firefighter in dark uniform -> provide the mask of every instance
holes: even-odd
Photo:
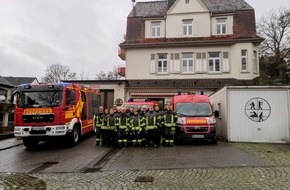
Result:
[[[117,125],[116,120],[115,111],[112,107],[112,109],[110,109],[109,115],[107,117],[107,129],[108,143],[108,147],[116,148],[117,146]]]
[[[158,116],[154,109],[152,105],[149,106],[149,110],[145,115],[145,136],[146,140],[145,147],[148,147],[152,145],[152,146],[157,147],[157,141],[156,143],[157,138],[156,138],[158,123]]]
[[[160,146],[161,141],[161,137],[163,133],[163,110],[162,112],[157,104],[154,108],[156,115],[157,113],[157,119],[158,117],[157,122],[156,137],[156,145],[159,146]]]
[[[168,146],[173,146],[174,142],[175,126],[175,122],[176,124],[177,118],[178,118],[176,113],[171,110],[171,106],[169,103],[166,107],[166,111],[164,112],[163,119],[164,131],[164,135],[165,145]]]
[[[107,120],[109,113],[108,109],[105,109],[103,116],[101,128],[101,142],[102,146],[108,146],[108,133]]]
[[[130,126],[131,133],[132,145],[135,146],[141,146],[142,144],[142,132],[144,125],[144,118],[140,115],[139,114],[138,110],[134,110],[134,116],[131,117]]]
[[[101,141],[101,127],[103,124],[104,113],[104,109],[103,106],[100,106],[99,108],[99,112],[96,114],[95,119],[96,135],[96,145],[99,145]]]
[[[121,107],[121,112],[117,118],[117,124],[118,128],[117,135],[119,147],[127,147],[128,145],[128,138],[130,123],[130,118],[126,112],[126,108],[124,106],[122,109]]]

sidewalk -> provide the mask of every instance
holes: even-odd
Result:
[[[17,140],[19,139],[15,138],[13,134],[0,134],[2,137],[0,141],[0,151],[2,150],[9,149],[13,147],[18,146],[23,144],[22,140]]]

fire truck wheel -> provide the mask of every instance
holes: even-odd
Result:
[[[78,144],[80,140],[80,131],[79,127],[75,125],[72,132],[71,140],[71,144],[74,145]]]
[[[27,138],[23,138],[23,144],[29,149],[34,149],[38,146],[39,140],[38,139],[26,137]]]
[[[218,139],[216,138],[215,138],[211,140],[212,144],[217,144],[218,143]]]

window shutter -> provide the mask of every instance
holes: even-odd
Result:
[[[206,53],[202,53],[202,72],[206,73],[207,71],[207,66]]]
[[[196,72],[200,73],[200,71],[201,73],[203,69],[202,68],[202,64],[201,53],[196,53]]]
[[[156,58],[155,60],[156,55],[155,54],[151,54],[150,65],[150,74],[152,74],[156,73]]]
[[[222,71],[225,72],[230,72],[230,69],[229,66],[230,68],[229,63],[229,57],[228,52],[223,52],[222,68]]]
[[[177,53],[171,53],[170,56],[170,73],[180,73],[180,65],[179,54]]]

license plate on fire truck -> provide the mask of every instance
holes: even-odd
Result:
[[[192,138],[204,138],[204,135],[192,135]]]
[[[44,127],[32,127],[31,130],[35,131],[44,130]]]

